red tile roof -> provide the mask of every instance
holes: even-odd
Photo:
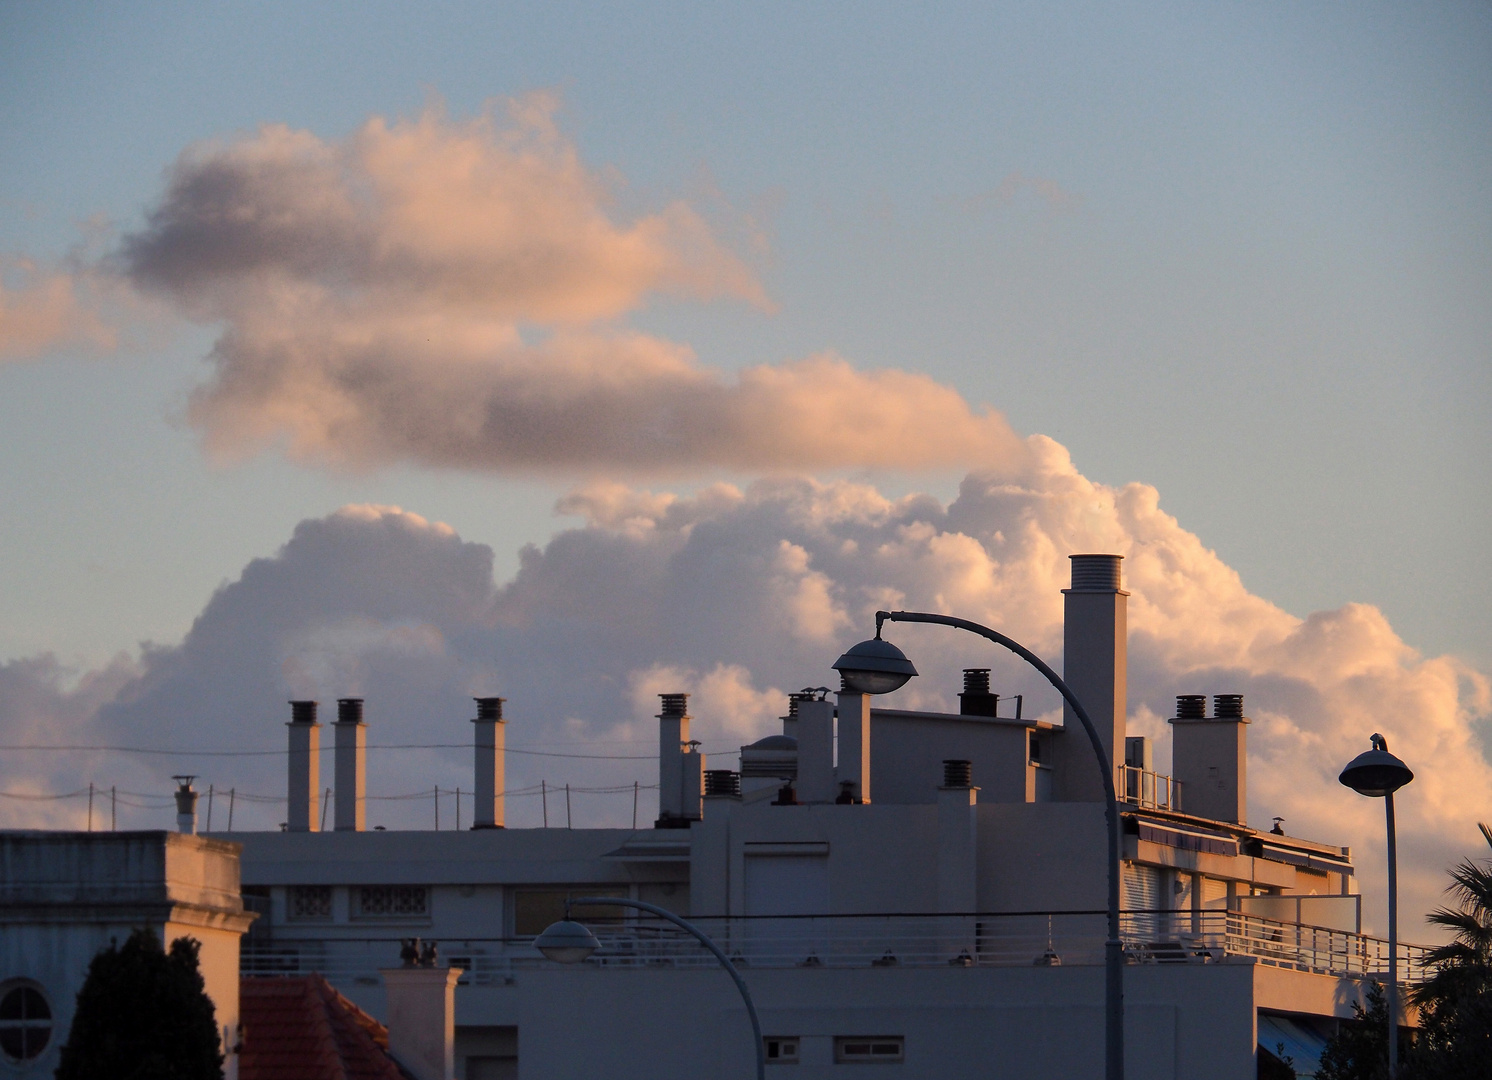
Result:
[[[387,1029],[330,986],[320,975],[292,978],[242,978],[240,985],[240,1014],[244,1031],[239,1063],[239,1080],[407,1080],[407,1076],[389,1055]]]

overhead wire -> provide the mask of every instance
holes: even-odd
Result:
[[[160,748],[105,745],[41,744],[0,744],[0,752],[99,752],[194,758],[209,757],[263,757],[288,755],[289,749],[267,750],[181,750]],[[535,750],[509,746],[505,748],[505,753],[527,756],[590,760],[655,760],[656,754],[631,755],[578,753],[572,752]],[[471,743],[427,743],[423,744],[367,744],[366,750],[464,749],[471,749]],[[707,754],[718,756],[732,756],[740,752],[738,748],[732,750],[705,750]],[[332,747],[323,747],[321,752],[330,752]]]

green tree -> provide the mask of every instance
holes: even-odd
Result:
[[[1456,908],[1440,908],[1428,917],[1431,922],[1453,931],[1453,941],[1430,952],[1425,960],[1431,974],[1409,996],[1420,1009],[1420,1032],[1409,1076],[1424,1080],[1485,1080],[1492,1077],[1492,861],[1484,865],[1468,859],[1450,871],[1452,881],[1447,890],[1459,902]],[[1482,824],[1483,835],[1492,846],[1492,829]]]
[[[1383,985],[1373,981],[1367,988],[1368,1009],[1364,1009],[1358,1001],[1353,1002],[1354,1019],[1342,1023],[1323,1051],[1316,1075],[1317,1080],[1388,1080],[1387,998]],[[1401,1058],[1405,1047],[1401,1039]]]
[[[191,939],[176,939],[167,954],[152,930],[136,930],[121,949],[112,944],[94,957],[77,999],[77,1008],[67,1043],[61,1048],[57,1080],[220,1080],[223,1062],[212,1001],[207,997],[198,962],[199,943]]]
[[[1261,1045],[1258,1050],[1256,1075],[1258,1080],[1297,1080],[1298,1075],[1294,1067],[1294,1058],[1286,1054],[1283,1043],[1277,1043],[1275,1051],[1271,1052]]]

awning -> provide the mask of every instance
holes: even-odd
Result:
[[[1139,836],[1141,840],[1181,849],[1235,856],[1239,854],[1239,843],[1234,837],[1140,819],[1137,823]]]
[[[1262,1013],[1258,1014],[1258,1045],[1277,1057],[1290,1058],[1298,1078],[1314,1077],[1319,1067],[1321,1055],[1328,1039],[1307,1022],[1289,1017]]]

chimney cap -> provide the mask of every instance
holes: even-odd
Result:
[[[661,712],[660,716],[679,717],[687,716],[688,693],[662,693],[658,695],[661,700]]]
[[[1069,556],[1071,563],[1071,586],[1068,592],[1113,592],[1122,591],[1120,564],[1124,556],[1115,554],[1074,554]]]
[[[363,719],[363,711],[364,699],[360,697],[338,698],[338,723],[361,723]]]
[[[318,701],[314,700],[292,700],[288,703],[292,706],[292,723],[317,724]]]
[[[1215,719],[1238,719],[1243,717],[1243,694],[1219,694],[1213,696],[1213,714]]]
[[[1177,695],[1175,716],[1179,719],[1204,719],[1206,714],[1206,694],[1187,694],[1185,695]]]
[[[475,722],[490,721],[503,721],[503,711],[502,707],[507,699],[500,697],[478,697],[473,699],[476,703],[478,708],[478,715]]]

